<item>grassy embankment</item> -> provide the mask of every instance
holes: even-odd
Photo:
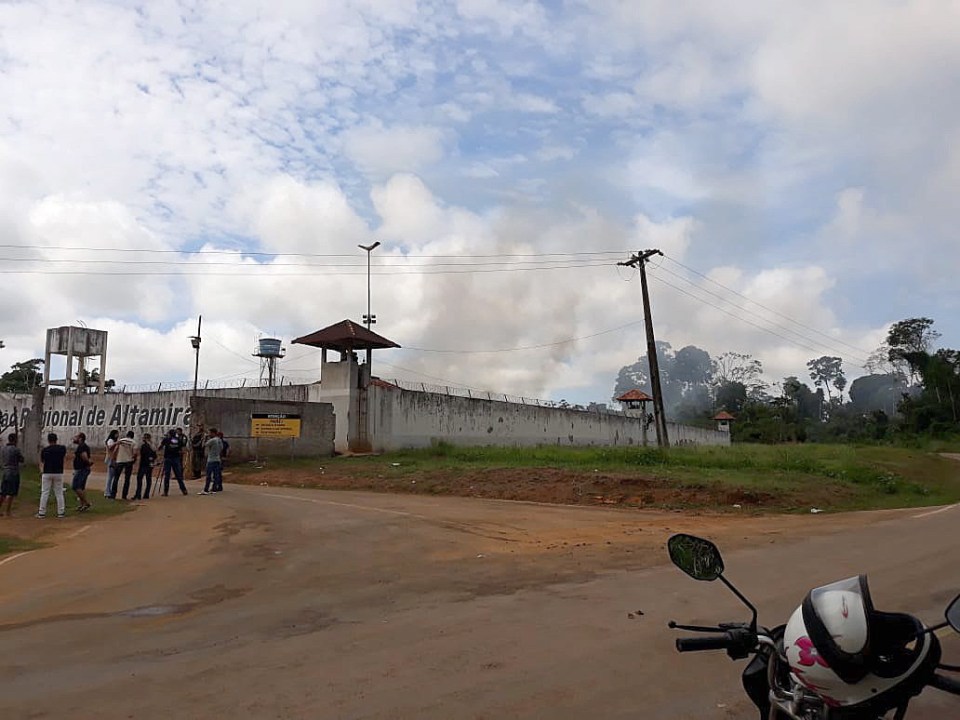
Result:
[[[104,500],[101,485],[88,482],[88,496],[94,507],[82,514],[75,511],[76,498],[72,490],[65,486],[67,516],[61,520],[56,519],[55,497],[52,492],[48,504],[46,520],[33,519],[39,506],[40,488],[39,471],[34,467],[26,467],[22,469],[20,493],[15,500],[12,517],[0,517],[0,555],[36,548],[43,545],[42,535],[47,531],[80,521],[84,523],[123,513],[129,509],[128,503]],[[68,485],[72,476],[72,471],[68,470],[64,477]]]
[[[939,445],[935,448],[811,444],[783,446],[737,444],[727,448],[673,448],[666,452],[651,448],[466,448],[440,444],[429,449],[400,451],[378,456],[342,457],[321,460],[271,461],[266,469],[270,484],[281,484],[439,494],[449,494],[558,502],[680,508],[747,509],[808,512],[812,506],[831,511],[936,505],[960,502],[960,462],[936,454],[960,448],[956,445]],[[234,469],[234,480],[256,483],[265,470],[248,467]]]

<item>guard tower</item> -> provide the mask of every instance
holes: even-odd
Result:
[[[369,452],[372,448],[369,424],[368,387],[373,376],[371,371],[372,349],[400,348],[398,344],[348,320],[344,321],[293,340],[293,344],[301,344],[321,348],[321,383],[317,400],[333,403],[336,417],[335,447],[338,452]],[[339,361],[328,360],[328,350],[339,351]],[[365,364],[358,364],[357,350],[365,350]]]
[[[51,387],[63,386],[65,393],[78,392],[85,392],[88,387],[97,387],[100,394],[104,393],[105,387],[107,352],[107,331],[71,326],[47,329],[44,363],[44,386],[48,392]],[[50,361],[52,355],[66,355],[66,366],[64,380],[50,380]],[[86,366],[86,360],[91,357],[100,357],[97,381],[89,381]],[[77,358],[77,372],[74,380],[74,358]]]
[[[274,338],[260,338],[254,356],[260,358],[260,369],[259,382],[261,386],[274,387],[278,376],[277,367],[280,359],[284,358],[285,350],[282,346],[282,340]]]
[[[647,403],[653,401],[653,397],[638,389],[633,389],[616,398],[617,401],[621,403],[625,414],[640,417],[641,428],[642,444],[645,448],[648,444],[647,433],[653,418],[647,411]]]

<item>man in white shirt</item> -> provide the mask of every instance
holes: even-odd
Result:
[[[117,444],[115,464],[115,477],[118,484],[121,476],[123,476],[122,499],[127,501],[129,491],[131,478],[133,467],[137,454],[137,447],[134,439],[135,435],[134,431],[130,430],[119,440]]]

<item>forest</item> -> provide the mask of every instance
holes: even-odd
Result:
[[[656,342],[667,420],[711,428],[714,414],[725,409],[737,418],[732,424],[732,440],[744,442],[803,442],[904,441],[919,437],[946,437],[960,433],[960,350],[936,347],[940,336],[931,318],[919,317],[893,323],[883,344],[870,354],[863,373],[848,384],[843,358],[827,355],[808,360],[806,377],[789,376],[776,383],[765,380],[762,362],[748,354],[730,351],[713,358],[708,352],[691,344],[674,351],[669,342]],[[636,387],[650,393],[648,358],[643,354],[636,362],[620,369],[612,398]]]

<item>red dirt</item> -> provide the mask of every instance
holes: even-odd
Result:
[[[347,490],[368,490],[399,493],[446,495],[578,505],[606,505],[645,508],[707,507],[712,508],[767,508],[782,507],[785,498],[771,493],[706,484],[689,483],[678,485],[675,481],[627,474],[576,471],[557,468],[491,468],[472,470],[433,470],[397,476],[372,475],[296,469],[267,469],[252,473],[235,474],[230,481],[250,484]]]

